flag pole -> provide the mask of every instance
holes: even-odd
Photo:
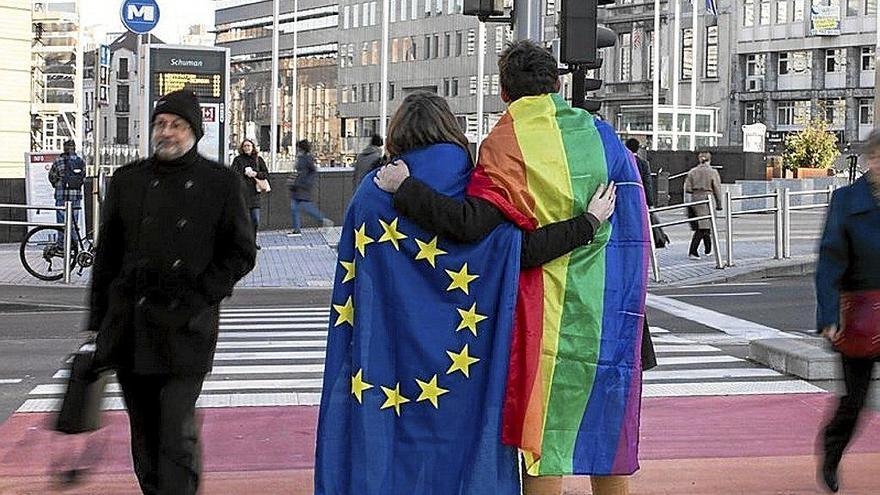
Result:
[[[691,86],[690,123],[690,151],[696,150],[696,133],[695,129],[696,119],[696,108],[697,88],[700,72],[698,69],[700,30],[699,31],[698,7],[697,0],[691,0],[692,12],[692,63]]]
[[[661,38],[660,33],[661,28],[660,21],[660,0],[654,0],[654,18],[653,45],[651,48],[653,52],[653,90],[652,121],[652,150],[659,150],[659,103],[660,81],[661,76],[660,71],[660,52],[659,47]]]
[[[678,148],[679,124],[678,126],[679,97],[679,91],[681,63],[681,45],[680,41],[681,31],[681,26],[680,19],[681,11],[680,0],[675,0],[675,15],[673,31],[673,38],[674,42],[673,51],[673,88],[672,131],[672,150],[677,152]]]

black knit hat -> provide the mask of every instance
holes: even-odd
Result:
[[[182,118],[188,122],[193,130],[197,142],[201,139],[204,134],[202,113],[199,101],[197,95],[190,90],[182,89],[167,94],[159,99],[154,109],[151,121],[152,122],[158,114],[165,113],[173,114]]]

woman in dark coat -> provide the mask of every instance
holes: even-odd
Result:
[[[880,288],[880,259],[877,254],[880,250],[880,131],[874,130],[869,137],[864,149],[870,171],[853,184],[836,191],[832,198],[821,243],[816,275],[817,310],[817,329],[833,343],[841,339],[840,314],[842,293],[851,292],[876,291]],[[837,468],[851,439],[870,387],[874,365],[878,358],[857,359],[841,355],[847,393],[841,398],[835,414],[823,431],[824,455],[821,468],[822,479],[829,491],[838,492]],[[875,304],[880,304],[880,292],[873,296]]]
[[[256,185],[256,179],[264,180],[268,179],[268,169],[263,159],[259,156],[254,142],[249,139],[245,139],[241,144],[239,150],[239,154],[233,161],[231,167],[243,180],[245,184],[245,202],[250,212],[250,216],[253,226],[256,240],[256,233],[259,227],[261,206],[259,194]],[[260,249],[259,243],[255,248]]]
[[[300,226],[300,209],[320,222],[325,227],[330,227],[335,224],[321,212],[314,203],[313,193],[318,174],[314,158],[311,152],[311,144],[306,140],[301,140],[296,143],[297,152],[295,176],[290,186],[291,202],[292,231],[288,236],[296,236],[301,235]]]

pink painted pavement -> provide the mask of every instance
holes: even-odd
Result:
[[[799,482],[815,488],[812,470],[816,436],[834,401],[830,394],[671,398],[644,399],[643,404],[640,453],[643,469],[632,479],[637,493],[814,493],[782,488],[770,490],[773,483]],[[316,407],[202,409],[205,462],[205,493],[287,493],[310,494],[317,413]],[[44,429],[49,417],[44,414],[16,414],[0,426],[0,493],[54,493],[46,488],[51,460],[68,451],[81,439],[52,434]],[[100,480],[101,493],[137,493],[130,465],[127,419],[124,413],[106,413],[106,427],[95,436],[107,441],[91,475],[93,484]],[[860,434],[850,450],[850,476],[880,490],[880,470],[875,469],[880,456],[880,413],[866,411]],[[663,480],[683,481],[687,477],[702,490],[692,491]],[[764,476],[769,491],[754,491],[755,476]],[[722,491],[717,483],[741,486],[743,491]],[[771,474],[782,467],[791,466],[789,476]],[[701,473],[683,470],[703,466]],[[94,493],[87,490],[65,493]]]

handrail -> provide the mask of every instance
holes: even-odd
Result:
[[[64,265],[63,269],[64,277],[64,283],[69,284],[71,280],[71,262],[70,255],[72,244],[72,218],[74,209],[71,201],[65,201],[64,207],[12,204],[0,204],[0,208],[32,210],[44,210],[65,211],[65,221],[62,223],[50,223],[4,220],[0,220],[0,225],[23,226],[50,227],[62,228],[64,235]]]
[[[661,282],[661,276],[653,229],[668,226],[678,225],[703,220],[710,220],[711,226],[710,228],[716,262],[716,268],[720,269],[724,269],[719,250],[720,250],[717,233],[717,223],[713,212],[713,206],[712,199],[708,198],[704,200],[695,201],[662,207],[653,208],[649,209],[649,237],[651,257],[652,269],[655,282]],[[709,210],[711,214],[696,217],[659,223],[655,225],[650,220],[650,214],[655,213],[685,208],[700,205],[705,205]]]

